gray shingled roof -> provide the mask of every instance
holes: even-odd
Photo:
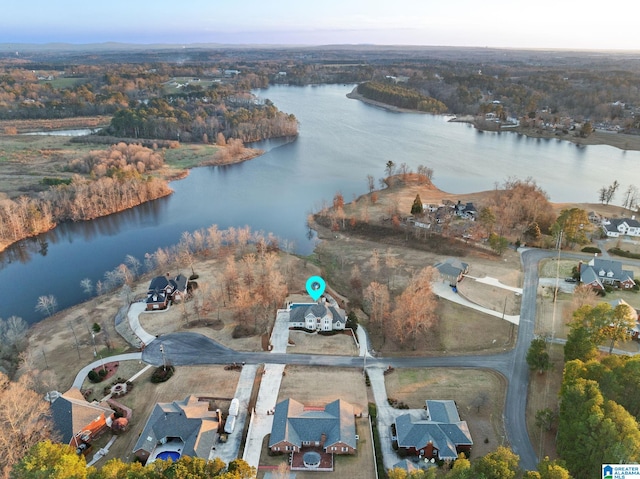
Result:
[[[472,446],[473,442],[466,421],[460,421],[454,401],[427,401],[431,419],[423,419],[419,413],[408,413],[400,416],[395,420],[398,445],[399,447],[421,449],[431,442],[438,451],[438,458],[443,459],[456,459],[458,455],[456,447],[465,445]]]
[[[286,399],[276,405],[270,439],[269,448],[283,441],[302,447],[303,441],[320,441],[323,433],[326,437],[324,445],[328,447],[337,443],[344,443],[356,449],[354,410],[352,405],[340,399],[326,405],[324,410],[305,410],[302,404],[292,399]]]
[[[468,264],[461,261],[455,258],[448,258],[444,261],[436,264],[435,267],[440,273],[441,275],[451,277],[457,277],[468,269]]]
[[[594,282],[594,277],[600,281],[600,278],[609,278],[608,274],[613,273],[611,279],[622,281],[630,280],[633,281],[634,275],[632,271],[622,269],[622,264],[620,261],[598,258],[594,258],[588,263],[581,263],[580,268],[581,278],[581,282],[588,284]]]
[[[300,306],[291,308],[289,318],[289,322],[305,322],[306,317],[311,315],[315,318],[322,318],[328,315],[328,316],[332,318],[332,323],[335,324],[338,322],[346,322],[345,315],[341,309],[333,306],[330,306],[326,303],[316,303],[308,305]]]
[[[181,439],[184,443],[182,455],[192,456],[208,459],[211,448],[215,443],[219,423],[216,411],[209,411],[209,401],[199,401],[196,396],[190,395],[182,401],[176,401],[169,403],[157,403],[149,417],[145,426],[134,448],[134,452],[142,450],[151,453],[161,439],[176,437]]]
[[[425,401],[431,421],[442,423],[453,423],[461,421],[459,415],[455,402],[451,400],[427,400]]]
[[[346,323],[346,319],[344,313],[344,311],[340,309],[330,305],[329,310],[331,313],[333,319],[332,320],[332,324],[341,323]]]
[[[76,433],[82,432],[82,430],[99,416],[104,413],[107,418],[115,412],[108,407],[86,401],[78,388],[72,388],[53,401],[50,406],[55,427],[60,433],[62,442],[68,444]]]
[[[618,228],[620,224],[626,223],[630,227],[636,227],[634,228],[640,227],[640,222],[634,219],[626,218],[618,218],[614,219],[611,219],[609,224],[605,224],[604,226],[606,230],[615,232],[619,232]]]

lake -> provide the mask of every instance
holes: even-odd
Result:
[[[414,169],[422,163],[434,170],[434,183],[441,189],[455,194],[492,189],[509,177],[534,178],[554,202],[597,202],[599,189],[617,180],[621,183],[618,200],[629,184],[640,185],[640,152],[626,152],[605,146],[578,147],[572,143],[555,140],[532,139],[513,133],[481,133],[464,123],[449,123],[447,117],[405,113],[395,113],[346,98],[354,85],[323,85],[303,87],[276,86],[255,93],[271,100],[283,111],[295,114],[300,122],[300,135],[295,141],[273,140],[258,144],[267,151],[263,156],[237,165],[195,168],[187,178],[172,183],[175,194],[127,211],[89,222],[62,225],[49,233],[18,243],[0,255],[0,277],[4,292],[0,317],[20,316],[32,324],[42,318],[34,309],[38,296],[53,294],[61,310],[88,298],[81,290],[80,281],[87,277],[95,283],[120,264],[129,253],[143,262],[145,253],[177,243],[182,233],[218,224],[220,228],[249,225],[254,230],[269,231],[294,243],[295,252],[306,255],[312,252],[317,240],[306,228],[306,218],[340,191],[347,202],[367,191],[367,175],[382,178],[386,162],[406,163]]]

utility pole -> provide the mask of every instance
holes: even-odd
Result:
[[[562,240],[563,234],[563,230],[561,230],[558,237],[557,248],[558,252],[557,256],[556,273],[556,279],[553,298],[552,328],[552,332],[551,336],[552,342],[555,338],[555,324],[557,304],[557,299],[559,284],[560,255],[561,251]]]
[[[163,370],[166,371],[166,361],[164,345],[162,343],[160,346],[160,352],[162,353],[163,365]]]
[[[44,349],[42,349],[42,354],[44,359],[45,365],[45,369],[49,369],[48,364]]]
[[[75,331],[71,322],[68,323],[68,324],[73,334],[77,351],[79,361],[81,359],[81,355],[80,354],[78,338],[77,337]]]

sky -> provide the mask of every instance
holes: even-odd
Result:
[[[183,44],[202,43],[304,45],[351,44],[451,46],[513,48],[608,49],[640,50],[640,36],[635,33],[631,22],[626,22],[621,12],[636,11],[636,0],[617,0],[614,12],[601,0],[538,0],[524,2],[520,0],[167,0],[113,0],[106,2],[79,0],[24,0],[4,2],[0,16],[0,43],[39,43],[62,42],[75,44],[113,42],[144,44],[157,43]]]

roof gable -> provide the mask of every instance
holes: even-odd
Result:
[[[134,452],[142,450],[152,453],[159,441],[169,437],[178,437],[184,442],[183,455],[207,458],[216,438],[216,434],[219,424],[216,411],[209,411],[208,401],[199,401],[196,396],[190,395],[182,401],[175,401],[171,403],[157,403],[149,417],[141,434],[134,448]]]
[[[52,402],[50,406],[55,427],[59,431],[64,443],[69,443],[75,434],[82,432],[85,427],[102,415],[109,418],[114,412],[112,409],[97,403],[91,403],[85,400],[80,391],[76,388],[72,388],[63,394]]]
[[[324,410],[310,409],[305,409],[302,404],[292,399],[287,399],[276,405],[269,445],[271,447],[282,442],[288,442],[300,448],[304,442],[321,442],[324,435],[324,443],[325,447],[338,443],[344,443],[351,447],[356,448],[354,411],[352,405],[340,399],[326,405]]]

